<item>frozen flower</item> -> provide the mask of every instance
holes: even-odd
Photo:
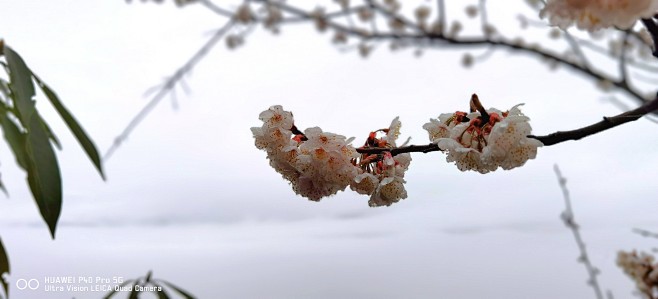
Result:
[[[361,194],[371,195],[369,205],[373,207],[382,206],[389,206],[407,197],[407,193],[403,183],[405,183],[404,176],[411,162],[411,155],[408,153],[398,154],[393,156],[390,151],[385,151],[379,154],[368,155],[366,154],[362,155],[359,162],[360,172],[349,185],[351,189]],[[364,147],[389,148],[393,149],[397,147],[397,139],[400,133],[401,123],[397,116],[388,128],[379,130],[375,132],[371,132]],[[386,135],[376,139],[376,132],[382,132]]]
[[[368,203],[372,207],[385,206],[389,206],[403,199],[407,198],[407,193],[404,186],[405,181],[403,178],[411,160],[410,154],[406,153],[397,155],[393,157],[390,152],[385,152],[381,167],[380,180]]]
[[[350,186],[352,190],[360,194],[371,195],[376,189],[379,183],[379,178],[371,173],[365,172],[356,176]]]
[[[396,141],[400,134],[400,130],[402,125],[400,121],[399,122],[399,117],[395,117],[397,118],[394,118],[389,127],[386,131],[385,129],[386,135],[382,139],[386,141],[389,146],[393,147],[397,146],[396,145]]]
[[[329,196],[345,189],[352,181],[358,172],[358,168],[351,163],[351,160],[359,156],[353,146],[349,145],[350,140],[346,140],[345,136],[322,131],[319,127],[305,129],[304,135],[308,138],[299,144],[299,153],[294,162],[295,167],[301,174],[295,190],[301,195],[315,201],[319,200],[323,197]]]
[[[266,151],[271,166],[287,180],[291,183],[293,190],[299,195],[315,201],[343,190],[352,183],[359,170],[351,161],[359,156],[355,149],[350,143],[353,139],[348,139],[344,136],[323,131],[317,127],[306,129],[303,134],[296,129],[291,112],[283,110],[281,106],[273,106],[261,113],[259,117],[264,124],[260,127],[251,128],[255,141],[256,147]]]
[[[445,113],[440,115],[438,119],[430,119],[430,123],[426,123],[423,128],[428,131],[430,141],[434,143],[438,142],[438,139],[442,138],[446,138],[450,137],[450,131],[458,124],[462,123],[467,114],[464,112],[457,112],[455,113]]]
[[[276,105],[260,113],[259,118],[264,124],[260,127],[253,127],[251,128],[255,141],[256,147],[273,153],[278,152],[282,152],[284,148],[291,145],[293,118],[292,113],[283,110],[282,106]]]
[[[633,26],[639,18],[651,18],[658,9],[658,1],[654,0],[548,0],[545,7],[541,10],[540,15],[542,18],[547,17],[552,25],[558,26],[564,29],[574,24],[580,29],[594,31],[603,28],[616,27],[627,29]]]
[[[502,112],[496,109],[487,110],[488,116],[484,119],[479,112],[473,112],[469,114],[458,112],[449,117],[447,114],[443,114],[438,121],[432,120],[424,126],[430,135],[430,140],[447,153],[447,162],[454,162],[461,171],[473,170],[482,173],[493,171],[500,167],[506,170],[521,166],[528,160],[536,157],[537,147],[543,146],[538,140],[526,137],[531,133],[531,128],[528,122],[529,118],[522,114],[518,105],[506,112]]]

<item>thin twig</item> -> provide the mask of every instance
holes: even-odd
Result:
[[[592,263],[587,252],[585,244],[580,233],[578,224],[576,223],[571,204],[569,192],[566,183],[566,178],[563,177],[557,165],[555,165],[554,170],[558,179],[559,184],[562,191],[565,203],[565,211],[562,211],[561,218],[566,226],[571,230],[579,251],[579,256],[578,261],[583,263],[586,269],[589,278],[587,282],[593,289],[597,299],[603,299],[603,293],[596,276],[601,273]]]
[[[562,31],[565,37],[565,38],[574,52],[579,58],[580,59],[583,66],[584,67],[589,69],[590,68],[588,59],[582,50],[580,46],[580,45],[568,31],[567,29],[563,29]]]
[[[658,233],[642,229],[634,228],[632,231],[644,237],[654,238],[658,238]]]
[[[139,112],[131,120],[121,133],[121,134],[116,137],[113,143],[103,156],[103,160],[107,161],[118,147],[125,141],[130,134],[139,124],[152,110],[160,101],[174,89],[178,82],[182,80],[187,73],[192,70],[195,65],[201,61],[231,27],[233,25],[233,21],[229,20],[225,25],[215,32],[211,38],[180,68],[165,82],[163,86]]]

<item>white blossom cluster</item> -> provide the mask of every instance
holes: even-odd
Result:
[[[406,153],[393,156],[390,151],[372,155],[360,155],[351,144],[352,138],[348,139],[344,136],[322,131],[319,127],[308,128],[302,133],[295,128],[292,113],[277,105],[261,113],[259,117],[264,124],[260,127],[251,127],[256,147],[265,151],[272,167],[291,183],[293,190],[298,194],[311,200],[318,201],[323,198],[344,190],[349,186],[353,191],[371,196],[369,206],[388,206],[407,197],[403,178],[411,160],[410,154]],[[377,132],[372,132],[367,142],[374,147],[395,148],[401,124],[397,117],[388,129],[383,129],[385,136],[379,139],[375,137]]]
[[[558,26],[564,29],[574,24],[580,29],[591,31],[595,31],[603,28],[618,27],[623,29],[627,29],[633,26],[638,19],[652,17],[658,10],[658,1],[654,0],[548,0],[540,15],[542,18],[547,17],[552,25]]]
[[[625,273],[633,279],[638,290],[649,298],[655,298],[658,294],[658,263],[654,263],[654,259],[651,255],[644,253],[639,254],[635,251],[629,252],[619,251],[617,259],[617,265],[624,270]]]
[[[407,193],[403,183],[406,183],[404,176],[411,162],[411,155],[408,153],[404,153],[393,156],[390,152],[384,152],[379,160],[373,163],[369,163],[369,159],[380,158],[379,156],[375,155],[368,156],[364,155],[361,160],[362,167],[359,174],[355,178],[350,188],[358,193],[370,195],[369,205],[373,207],[380,206],[389,206],[403,199],[407,198]],[[397,147],[396,141],[400,133],[401,123],[397,116],[392,122],[388,129],[384,130],[386,135],[380,139],[375,138],[373,132],[369,138],[370,143],[378,147]]]
[[[291,183],[294,191],[298,194],[311,200],[318,201],[323,197],[329,196],[345,189],[357,174],[358,169],[350,161],[358,156],[354,147],[349,144],[352,140],[348,140],[343,136],[323,131],[317,127],[306,129],[303,135],[298,133],[293,139],[294,120],[291,112],[285,111],[278,104],[261,113],[259,117],[264,124],[260,127],[251,127],[256,147],[265,151],[272,167]]]
[[[493,171],[500,167],[506,170],[524,165],[526,161],[536,157],[537,147],[543,146],[541,142],[535,139],[527,138],[531,131],[528,118],[519,109],[520,105],[516,105],[504,113],[494,108],[487,110],[489,120],[484,120],[480,112],[472,112],[468,114],[464,112],[458,112],[451,114],[441,114],[438,119],[432,119],[422,127],[428,131],[430,142],[437,144],[439,148],[447,153],[447,162],[454,162],[461,171],[473,170],[482,173]]]
[[[354,147],[349,144],[351,140],[346,140],[345,136],[324,132],[319,127],[314,127],[305,130],[304,134],[309,140],[299,142],[297,147],[290,149],[297,152],[296,157],[292,162],[295,168],[300,172],[300,176],[296,182],[293,182],[293,188],[297,193],[314,201],[318,201],[323,197],[329,196],[335,194],[339,191],[343,191],[353,180],[357,173],[357,168],[350,162],[358,156]]]
[[[264,125],[251,128],[257,148],[266,151],[271,166],[291,183],[293,190],[299,195],[315,201],[344,190],[348,187],[358,193],[370,196],[369,206],[389,206],[407,197],[404,177],[411,161],[410,153],[399,150],[407,145],[408,141],[398,147],[397,140],[400,134],[401,123],[397,117],[392,121],[390,126],[370,133],[364,145],[358,149],[351,145],[353,138],[348,139],[344,136],[324,131],[317,127],[308,128],[303,133],[295,127],[292,113],[277,105],[261,113],[259,117]],[[521,166],[528,160],[535,158],[538,147],[543,145],[538,140],[527,137],[531,131],[528,117],[520,113],[519,104],[504,112],[493,108],[485,111],[478,102],[478,112],[442,114],[422,127],[428,131],[430,140],[446,153],[448,162],[454,162],[461,171],[472,170],[485,174],[498,168],[509,169]]]

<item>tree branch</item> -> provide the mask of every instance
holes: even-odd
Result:
[[[536,139],[542,142],[546,147],[570,140],[578,140],[583,138],[609,129],[638,119],[648,114],[658,110],[658,97],[637,108],[612,117],[604,117],[602,121],[596,123],[579,129],[568,131],[560,131],[544,136],[537,136],[531,135],[527,137]]]
[[[557,165],[555,165],[554,170],[558,179],[559,184],[562,191],[565,203],[565,210],[561,213],[561,218],[566,226],[570,229],[572,233],[579,250],[579,256],[578,261],[583,263],[588,274],[588,283],[593,289],[597,299],[604,299],[603,294],[597,279],[597,275],[601,272],[592,264],[586,249],[586,245],[581,237],[578,224],[576,223],[571,204],[569,193],[566,184],[566,180],[562,175]]]
[[[642,22],[651,35],[654,43],[654,47],[653,56],[658,58],[658,25],[652,20],[654,19],[641,19]]]
[[[637,120],[642,117],[648,114],[658,110],[658,97],[653,100],[637,108],[612,117],[604,117],[602,121],[596,123],[585,127],[569,131],[560,131],[544,136],[529,135],[528,138],[533,138],[542,142],[546,147],[570,140],[578,140],[588,136],[596,134],[620,125]],[[437,151],[443,151],[435,144],[430,144],[426,145],[413,145],[395,148],[357,148],[357,152],[363,154],[379,154],[383,152],[390,152],[394,156],[398,154],[415,152],[426,153]]]
[[[174,89],[177,83],[181,82],[186,74],[193,69],[194,66],[203,59],[217,42],[221,40],[225,33],[230,29],[233,24],[233,20],[229,20],[223,27],[216,31],[210,39],[182,66],[164,83],[162,87],[140,111],[137,115],[135,115],[124,129],[119,136],[116,137],[113,143],[106,152],[103,158],[104,162],[108,160],[114,152],[138,125],[167,94]]]

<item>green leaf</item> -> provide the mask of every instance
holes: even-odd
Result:
[[[116,292],[118,288],[116,288],[111,291],[105,296],[104,295],[103,299],[110,299]],[[119,288],[124,287],[130,283],[134,281],[130,279],[123,282],[123,283],[119,285]]]
[[[52,237],[54,240],[57,222],[61,211],[62,199],[62,193],[61,178],[57,160],[48,136],[44,129],[39,117],[34,117],[30,120],[26,142],[28,183],[40,211],[42,217],[48,226]]]
[[[0,282],[1,282],[4,289],[5,296],[8,297],[9,293],[9,291],[8,286],[9,288],[8,282],[5,278],[5,274],[10,274],[10,269],[9,260],[1,239],[0,240]]]
[[[93,163],[103,179],[105,179],[105,176],[102,167],[100,156],[92,140],[87,135],[77,121],[65,107],[59,99],[53,90],[48,87],[45,83],[36,76],[36,74],[32,74],[38,85],[41,89],[72,132],[86,153],[89,158]]]
[[[24,125],[29,123],[31,117],[35,110],[35,103],[33,99],[35,92],[31,72],[21,57],[9,47],[5,45],[4,48],[4,54],[6,58],[9,70],[10,83],[10,87],[15,105],[18,111],[19,117]]]
[[[26,143],[26,134],[22,132],[16,125],[7,115],[3,115],[2,119],[0,121],[0,126],[2,126],[4,137],[13,153],[16,159],[17,163],[22,169],[26,170],[28,169],[27,162],[27,154],[25,145]]]
[[[39,118],[45,131],[49,138],[58,149],[61,150],[62,148],[61,144],[56,136],[52,130],[43,118],[40,117],[40,114],[39,117]]]
[[[174,291],[182,296],[187,299],[195,299],[195,297],[186,291],[167,281],[160,279],[158,279],[156,280],[164,284],[170,288],[174,290]]]
[[[0,91],[5,97],[9,98],[10,94],[8,82],[2,79],[0,79]]]

